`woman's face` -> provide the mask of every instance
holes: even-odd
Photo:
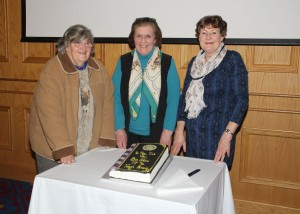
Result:
[[[156,42],[156,40],[154,30],[152,26],[151,25],[147,25],[145,26],[140,26],[135,29],[134,38],[134,42],[136,50],[142,55],[146,55],[151,52],[152,49]]]
[[[216,51],[224,39],[224,35],[223,37],[220,33],[220,29],[218,28],[214,28],[210,26],[205,27],[205,28],[200,30],[199,39],[198,37],[200,44],[201,48],[205,51],[207,57],[209,57],[213,56]]]
[[[77,43],[73,42],[70,43],[66,50],[69,57],[74,65],[80,66],[83,65],[84,62],[88,60],[89,57],[91,52],[92,45],[87,39]]]

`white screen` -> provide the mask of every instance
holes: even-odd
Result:
[[[83,24],[92,30],[95,38],[127,38],[129,34],[132,22],[138,17],[151,17],[156,19],[163,33],[163,38],[177,39],[186,38],[195,38],[195,27],[198,20],[206,15],[221,15],[228,25],[227,39],[271,39],[276,40],[287,39],[299,41],[300,37],[300,0],[206,0],[169,0],[152,0],[148,1],[138,0],[46,0],[26,0],[26,15],[22,17],[27,19],[22,21],[23,25],[23,37],[27,38],[34,37],[61,37],[66,29],[70,26],[76,24]]]

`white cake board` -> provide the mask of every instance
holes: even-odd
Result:
[[[102,179],[107,181],[116,182],[116,180],[119,184],[121,182],[125,184],[129,184],[140,185],[146,187],[154,187],[155,185],[158,181],[164,172],[171,162],[173,158],[173,155],[169,155],[169,156],[165,161],[161,168],[160,168],[158,172],[154,178],[151,183],[142,182],[138,181],[127,180],[123,179],[115,178],[109,176],[109,171],[110,173],[111,167],[102,177]]]

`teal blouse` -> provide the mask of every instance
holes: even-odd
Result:
[[[176,123],[177,111],[180,94],[180,81],[175,64],[172,58],[170,67],[168,72],[167,83],[168,92],[166,113],[163,127],[167,130],[174,131]],[[135,134],[146,136],[150,134],[150,106],[147,99],[142,92],[141,97],[140,111],[136,120],[130,117],[129,131]],[[121,67],[121,60],[119,59],[116,66],[113,76],[112,80],[114,85],[114,102],[115,124],[115,130],[124,129],[125,127],[125,119],[123,107],[121,101],[120,87],[121,83],[122,74]],[[138,55],[142,68],[143,73],[148,61],[151,58],[154,48],[150,53],[146,55],[142,55],[138,53]]]

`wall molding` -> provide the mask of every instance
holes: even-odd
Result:
[[[12,111],[11,107],[7,106],[0,106],[0,122],[1,132],[0,145],[0,149],[11,151],[12,151],[12,136],[11,127],[12,115]]]
[[[2,34],[3,38],[1,39],[3,42],[0,47],[2,47],[2,51],[5,51],[1,54],[0,55],[0,62],[9,62],[8,39],[9,38],[8,33],[9,32],[8,27],[8,23],[7,25],[8,19],[8,6],[7,8],[8,3],[6,2],[9,0],[0,0],[0,4],[4,5],[0,8],[4,8],[4,10],[2,10],[3,17],[0,17],[1,21],[0,27],[2,27],[2,29],[0,29],[0,37],[2,32]]]
[[[255,163],[249,162],[249,151],[252,144],[257,142],[251,142],[250,136],[254,136],[273,137],[285,139],[290,139],[300,142],[300,133],[287,131],[277,130],[260,129],[254,128],[243,128],[241,131],[242,140],[241,143],[241,157],[239,174],[240,176],[240,182],[275,187],[280,187],[300,190],[300,182],[295,182],[287,180],[280,180],[275,178],[269,177],[269,178],[257,175],[251,175],[248,168]],[[268,151],[272,154],[272,146]],[[256,164],[263,160],[258,159]],[[269,154],[265,154],[266,158]],[[261,156],[256,157],[261,159]],[[274,162],[279,161],[275,159]],[[273,167],[276,163],[274,165],[269,167]]]
[[[258,72],[281,73],[298,73],[299,67],[299,47],[293,46],[287,47],[289,46],[277,46],[265,48],[260,46],[250,46],[247,52],[247,62],[246,60],[248,71],[251,72]],[[268,62],[255,62],[259,60],[264,56],[268,56]],[[286,58],[285,59],[285,63],[280,64],[278,59],[282,58],[283,55],[288,57]],[[273,49],[278,51],[269,52],[273,51],[269,49]],[[276,54],[277,52],[281,52],[281,53],[282,54]],[[268,51],[268,53],[264,53],[264,51]],[[284,51],[287,53],[285,54],[282,53]],[[256,52],[261,52],[259,53]]]

